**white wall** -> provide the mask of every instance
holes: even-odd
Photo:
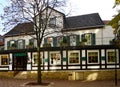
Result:
[[[7,42],[11,40],[18,40],[22,39],[25,40],[25,46],[29,44],[29,39],[31,39],[35,36],[31,35],[22,35],[20,36],[8,37],[5,38],[4,42],[5,46],[5,50],[7,50]]]
[[[113,29],[111,26],[106,26],[103,28],[89,29],[79,30],[75,31],[71,31],[67,33],[70,34],[74,34],[81,35],[87,33],[95,33],[96,35],[96,45],[108,45],[110,40],[112,40],[114,38]]]

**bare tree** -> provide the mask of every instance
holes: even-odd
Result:
[[[48,35],[56,32],[60,32],[60,28],[48,29],[47,27],[50,17],[52,13],[52,10],[55,8],[59,8],[64,6],[65,4],[65,0],[10,0],[11,5],[4,8],[4,15],[2,16],[1,17],[6,20],[5,21],[4,23],[5,29],[11,29],[11,27],[12,27],[19,23],[27,22],[31,22],[34,26],[34,32],[36,36],[37,41],[37,45],[38,61],[38,68],[37,72],[38,76],[37,75],[38,79],[38,83],[40,84],[42,83],[41,72],[41,68],[40,51],[41,45],[43,38],[44,37]]]

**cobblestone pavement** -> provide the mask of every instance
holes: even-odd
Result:
[[[118,84],[119,85],[115,86],[115,82],[113,80],[107,81],[75,81],[61,80],[43,80],[43,82],[49,82],[53,85],[49,87],[120,87],[120,80],[118,80]],[[0,78],[0,87],[23,87],[23,84],[30,82],[36,81],[37,80],[31,79],[18,79],[4,78]],[[26,87],[25,85],[24,87]],[[41,85],[40,87],[42,87]]]

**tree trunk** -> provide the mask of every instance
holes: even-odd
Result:
[[[41,65],[40,52],[40,43],[37,48],[38,60],[38,69],[37,73],[38,77],[37,75],[37,80],[38,84],[41,84],[42,82],[42,78],[41,69]]]

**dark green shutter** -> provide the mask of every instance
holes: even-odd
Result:
[[[25,40],[22,41],[23,45],[23,49],[25,49]]]
[[[78,46],[80,41],[80,36],[78,35],[76,35],[76,46]]]
[[[94,45],[96,44],[96,37],[95,33],[92,33],[91,36],[91,44]]]
[[[81,40],[82,42],[84,38],[85,40],[85,34],[82,34],[81,36]]]
[[[16,47],[14,48],[17,49],[18,47],[18,41],[14,41]]]
[[[66,36],[66,38],[68,46],[70,46],[70,36]]]
[[[7,49],[9,49],[10,45],[10,41],[7,41]]]
[[[47,44],[47,38],[44,38],[44,44]]]
[[[53,37],[53,47],[57,47],[57,37]]]

